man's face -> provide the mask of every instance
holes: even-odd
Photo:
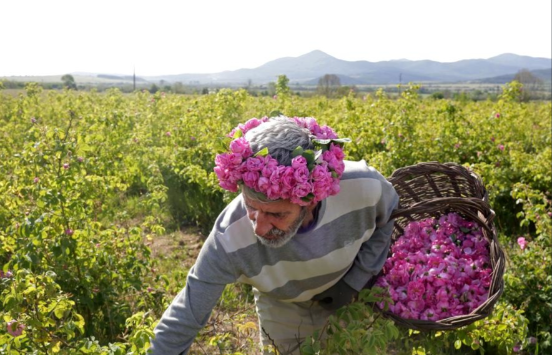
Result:
[[[280,200],[268,203],[264,203],[250,199],[243,195],[249,219],[251,220],[254,230],[256,236],[261,243],[266,246],[276,248],[283,246],[293,237],[301,226],[307,213],[307,208],[294,204],[287,200]]]

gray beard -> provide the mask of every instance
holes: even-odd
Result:
[[[298,230],[301,226],[305,218],[308,210],[304,207],[302,207],[300,214],[298,217],[286,231],[276,228],[272,228],[264,237],[256,234],[255,235],[260,242],[265,246],[272,248],[278,248],[283,246],[289,242],[296,234]],[[253,228],[255,228],[255,222],[251,222],[253,223]],[[268,237],[272,239],[266,239],[265,237]]]

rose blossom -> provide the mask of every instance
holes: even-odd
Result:
[[[523,237],[519,237],[517,240],[517,242],[519,246],[522,249],[520,250],[524,250],[526,248],[527,244],[527,242],[525,238]]]
[[[7,332],[14,337],[20,336],[22,333],[25,327],[22,323],[19,323],[14,320],[7,322]]]
[[[230,144],[230,149],[233,153],[240,154],[243,158],[247,158],[252,155],[252,151],[247,140],[243,137],[233,140]]]
[[[404,234],[391,246],[392,256],[386,260],[383,270],[383,276],[377,280],[376,285],[387,288],[391,297],[395,303],[389,310],[402,317],[410,317],[414,319],[436,320],[470,313],[487,299],[491,280],[491,270],[489,266],[489,257],[488,244],[479,227],[472,222],[465,220],[454,212],[435,220],[431,218],[420,221],[413,221],[404,228]]]

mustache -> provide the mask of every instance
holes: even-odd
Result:
[[[277,228],[272,228],[271,230],[264,235],[262,236],[266,238],[273,237],[280,237],[286,234],[286,231],[281,230]]]

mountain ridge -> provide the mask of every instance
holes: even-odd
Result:
[[[372,62],[364,60],[350,61],[339,59],[319,50],[315,50],[297,57],[284,57],[275,59],[255,68],[245,68],[208,74],[183,74],[143,77],[147,80],[154,81],[181,82],[186,85],[190,82],[206,84],[236,84],[250,81],[255,84],[264,84],[276,80],[278,75],[286,75],[291,82],[311,85],[325,74],[333,74],[344,77],[348,77],[357,84],[390,84],[413,81],[436,82],[457,82],[478,80],[505,75],[511,75],[522,69],[532,70],[547,69],[552,67],[552,59],[517,55],[509,52],[486,59],[467,59],[454,62],[439,62],[431,60],[410,60],[406,59]]]

